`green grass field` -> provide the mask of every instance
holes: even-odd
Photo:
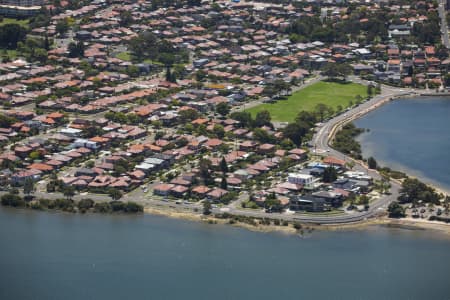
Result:
[[[28,19],[20,19],[8,18],[4,17],[2,22],[0,22],[0,26],[7,24],[18,24],[23,26],[24,27],[28,27],[29,21]]]
[[[131,56],[129,52],[127,51],[119,53],[116,56],[116,58],[126,61],[131,61]]]
[[[363,85],[354,83],[341,83],[320,81],[296,92],[285,100],[280,100],[275,103],[265,103],[246,110],[255,116],[258,111],[267,110],[271,113],[272,121],[288,122],[293,121],[298,113],[303,110],[312,112],[317,104],[322,103],[332,107],[335,109],[340,104],[344,109],[349,106],[350,100],[355,104],[355,97],[358,95],[366,99],[367,95],[367,87]]]
[[[130,52],[129,51],[125,51],[125,52],[118,53],[115,57],[122,60],[127,61],[132,61],[132,57]],[[153,61],[149,59],[146,59],[142,61],[145,63],[156,65],[162,65],[162,63],[155,61]]]

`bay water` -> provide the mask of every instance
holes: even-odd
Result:
[[[417,98],[396,100],[387,104],[359,119],[354,122],[357,127],[369,129],[370,130],[360,135],[357,139],[361,144],[364,157],[374,156],[378,163],[409,174],[419,178],[425,182],[433,184],[450,193],[450,97],[419,97]]]
[[[450,267],[450,238],[429,231],[396,229],[378,226],[362,230],[330,232],[315,232],[305,237],[275,233],[259,233],[229,226],[198,223],[147,215],[140,216],[49,213],[5,208],[0,208],[0,299],[237,299],[446,299],[450,299],[449,271]]]

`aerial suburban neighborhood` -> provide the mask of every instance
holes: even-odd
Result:
[[[13,1],[0,1],[0,146],[0,182],[4,203],[19,206],[11,195],[23,194],[28,206],[42,210],[55,205],[68,210],[94,209],[107,212],[126,200],[131,211],[158,207],[202,213],[324,223],[344,223],[380,215],[389,210],[391,216],[401,216],[408,212],[416,217],[448,218],[449,198],[429,187],[421,187],[429,193],[421,197],[405,188],[420,184],[398,172],[378,166],[374,158],[364,158],[355,137],[364,130],[355,127],[348,119],[365,113],[383,102],[407,94],[446,94],[450,88],[448,31],[446,6],[433,1],[371,1],[315,0],[284,3],[275,1],[131,1],[95,0]],[[430,203],[440,208],[420,214],[416,207]]]

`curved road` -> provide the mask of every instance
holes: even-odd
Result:
[[[355,160],[331,148],[329,144],[335,133],[342,125],[362,116],[368,112],[378,107],[393,98],[413,94],[414,90],[410,89],[406,90],[383,85],[381,94],[363,103],[347,112],[337,116],[331,119],[322,125],[312,139],[312,143],[315,149],[332,156],[336,157],[345,161],[353,161],[355,164],[354,170],[358,171],[362,171],[376,179],[381,179],[380,174],[375,170],[370,170],[361,162]],[[317,216],[294,213],[296,214],[276,213],[267,214],[261,211],[254,211],[244,210],[232,207],[228,207],[225,209],[214,209],[213,212],[218,213],[226,211],[232,214],[265,218],[263,217],[278,218],[284,220],[320,224],[338,224],[362,221],[375,216],[385,211],[390,202],[397,199],[401,185],[395,181],[391,181],[391,195],[383,195],[378,199],[371,202],[370,207],[368,211],[360,212],[353,212],[332,216]],[[353,79],[356,82],[368,84],[358,79]]]

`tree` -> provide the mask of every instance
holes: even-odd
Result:
[[[50,51],[50,44],[49,39],[47,34],[45,34],[44,45],[44,49],[48,51],[49,49]]]
[[[204,200],[203,205],[203,213],[204,215],[208,215],[211,214],[212,205],[211,204],[208,200]]]
[[[262,95],[267,97],[272,98],[277,94],[277,91],[273,85],[266,85],[263,90],[262,93]]]
[[[271,212],[275,212],[275,211],[279,212],[283,209],[282,208],[280,200],[278,200],[275,194],[276,193],[270,193],[266,198],[266,202],[265,200],[264,205],[265,209]]]
[[[275,140],[274,136],[270,134],[265,130],[261,128],[255,128],[253,131],[253,138],[258,141],[262,143],[274,143],[275,141]]]
[[[27,197],[31,195],[30,194],[34,193],[35,189],[34,180],[31,178],[27,178],[24,183],[23,190],[23,192]]]
[[[241,127],[248,127],[252,125],[252,118],[250,113],[248,112],[243,111],[241,112],[233,112],[230,117],[235,120],[239,122]]]
[[[295,122],[293,123],[289,123],[283,130],[283,136],[289,139],[295,144],[300,147],[303,139],[310,129],[309,125],[304,122]]]
[[[167,65],[166,68],[166,81],[176,83],[176,78],[175,74],[171,72],[171,68],[170,65]]]
[[[130,12],[130,11],[125,10],[121,12],[119,16],[120,17],[120,21],[119,22],[121,26],[126,26],[130,25],[134,21],[132,16]]]
[[[221,170],[224,174],[228,172],[229,171],[227,161],[226,163],[225,157],[222,157],[222,159],[220,163],[220,166]]]
[[[213,131],[216,136],[220,139],[222,139],[224,137],[225,133],[224,127],[223,126],[219,124],[215,124],[213,128]]]
[[[108,193],[111,198],[115,201],[119,200],[123,195],[121,191],[117,189],[113,188],[114,189],[111,189]]]
[[[373,87],[371,84],[367,86],[367,93],[369,98],[371,98],[373,94]]]
[[[0,47],[8,49],[16,49],[18,45],[18,43],[24,41],[26,37],[27,31],[24,27],[17,24],[6,24],[2,26],[0,26]]]
[[[309,126],[309,127],[313,127],[314,125],[317,121],[317,117],[314,113],[306,111],[300,111],[296,117],[295,122],[300,123],[298,122],[303,122]]]
[[[220,102],[216,107],[216,112],[223,116],[225,116],[230,112],[230,108],[228,104],[229,103],[224,102]]]
[[[143,206],[139,204],[134,202],[129,201],[125,204],[124,211],[124,212],[129,213],[134,213],[143,212],[144,208]]]
[[[78,43],[71,42],[68,46],[69,53],[68,56],[73,58],[76,57],[83,57],[85,48],[84,44],[82,41],[76,42]]]
[[[75,188],[72,186],[66,186],[67,187],[64,187],[63,191],[63,195],[68,199],[66,200],[71,200],[72,198],[75,194]]]
[[[328,183],[334,182],[337,178],[337,173],[335,168],[331,166],[324,169],[323,178],[323,182]]]
[[[368,160],[368,167],[371,169],[377,169],[377,164],[376,160],[372,157],[369,157]]]
[[[227,190],[228,187],[226,177],[224,176],[222,176],[221,183],[220,182],[220,187],[225,190]]]
[[[413,178],[406,178],[402,183],[402,187],[400,191],[400,195],[398,199],[400,203],[412,203],[420,201],[420,200],[426,203],[430,203],[439,204],[440,195],[432,188],[421,182],[417,179]]]
[[[400,218],[405,217],[405,209],[396,201],[394,201],[389,204],[388,209],[389,217],[392,218]]]
[[[38,49],[35,49],[34,55],[30,57],[30,60],[41,62],[46,62],[48,57],[48,54],[46,50],[41,48],[36,48]]]
[[[88,199],[81,199],[78,203],[78,205],[77,205],[80,210],[83,211],[87,210],[93,207],[94,205],[94,201],[92,199],[86,198]]]
[[[323,75],[327,76],[330,80],[334,80],[340,77],[345,81],[347,76],[351,74],[352,70],[351,66],[345,63],[340,64],[338,63],[332,63],[334,64],[328,63],[324,68],[322,72]]]
[[[67,18],[66,18],[58,21],[55,28],[56,32],[61,36],[65,34],[69,29],[69,23]]]
[[[210,183],[211,181],[211,176],[210,171],[211,165],[211,161],[207,159],[201,159],[199,163],[199,167],[200,175],[206,185]]]
[[[368,204],[370,199],[369,198],[367,195],[361,195],[359,199],[359,203],[363,205],[367,205]]]
[[[273,127],[271,121],[271,116],[269,111],[265,110],[264,110],[257,113],[254,122],[254,127],[259,127],[266,126]]]
[[[12,193],[8,193],[1,196],[1,204],[5,206],[20,207],[22,207],[26,205],[25,201],[18,195]]]
[[[318,103],[315,107],[315,113],[320,117],[320,121],[323,122],[323,120],[326,118],[324,117],[332,116],[333,112],[333,109],[329,106],[325,104],[321,103]]]

